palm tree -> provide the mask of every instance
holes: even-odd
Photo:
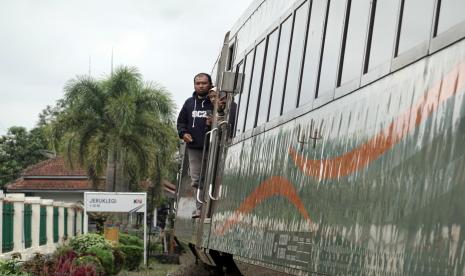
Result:
[[[88,175],[95,185],[106,170],[106,191],[130,191],[130,185],[138,184],[141,179],[154,178],[157,171],[157,158],[163,162],[168,155],[176,149],[176,134],[174,128],[174,104],[166,90],[152,83],[144,83],[141,74],[133,67],[120,67],[109,77],[99,81],[87,76],[81,76],[69,81],[64,89],[63,109],[52,124],[55,139],[61,146],[62,150],[69,161],[76,161],[87,169]]]

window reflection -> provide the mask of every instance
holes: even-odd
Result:
[[[296,108],[299,85],[299,75],[300,77],[302,58],[304,49],[308,14],[308,7],[309,5],[307,1],[305,4],[301,6],[296,10],[295,17],[292,39],[291,50],[289,62],[285,92],[284,96],[283,113]]]
[[[238,115],[236,122],[237,127],[236,128],[236,135],[237,135],[243,132],[244,126],[245,112],[247,108],[247,104],[248,100],[250,83],[251,76],[253,63],[253,51],[246,56],[245,63],[244,78],[242,88],[242,94],[241,92],[238,108]]]
[[[368,66],[366,72],[378,66],[383,64],[391,59],[393,52],[395,34],[399,0],[391,0],[387,1],[383,0],[373,0],[374,16],[374,23],[371,32],[371,40],[368,45],[369,49],[369,55]]]
[[[278,55],[276,65],[272,96],[270,110],[269,118],[271,119],[275,117],[278,117],[281,113],[282,98],[286,74],[287,60],[289,51],[290,35],[291,37],[292,17],[288,17],[281,25],[280,36],[279,40]]]
[[[402,17],[402,21],[398,51],[398,55],[428,40],[430,34],[433,12],[434,0],[405,0]]]
[[[264,69],[263,80],[260,99],[259,108],[258,112],[257,125],[267,122],[268,117],[268,113],[270,102],[270,97],[271,93],[273,76],[277,50],[278,40],[278,30],[274,30],[268,37],[268,41],[266,59],[266,63]]]
[[[343,53],[342,70],[341,78],[339,82],[339,86],[361,76],[362,69],[363,57],[368,20],[368,16],[370,5],[370,0],[349,0],[350,8],[349,19],[346,35],[346,45]]]
[[[439,34],[460,23],[465,21],[465,0],[441,0],[440,8],[439,19],[437,30],[438,35]]]
[[[346,1],[341,0],[339,1],[330,1],[328,17],[326,28],[325,41],[324,41],[322,62],[321,66],[317,96],[318,98],[329,95],[334,88],[335,88],[341,41],[343,26],[345,6]]]
[[[250,91],[249,101],[248,106],[248,110],[246,114],[247,120],[245,120],[246,124],[245,129],[246,130],[252,129],[255,125],[254,126],[256,116],[257,104],[259,97],[259,91],[263,66],[265,45],[265,41],[263,41],[257,45],[255,53],[254,66],[253,72],[252,77],[253,75]]]
[[[321,42],[323,31],[323,25],[325,17],[327,5],[326,1],[313,1],[310,15],[310,19],[305,56],[304,67],[302,75],[302,81],[299,102],[299,107],[313,100],[315,93],[315,89],[322,42]]]

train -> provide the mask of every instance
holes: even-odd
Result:
[[[226,118],[214,121],[206,139],[203,190],[195,194],[191,189],[187,162],[183,162],[178,177],[175,228],[176,238],[188,247],[203,263],[224,269],[233,269],[245,275],[465,275],[465,0],[254,0],[226,35],[212,74],[220,91],[226,95]],[[202,203],[202,216],[197,219],[190,218],[196,202]],[[233,104],[237,106],[236,115],[228,112]]]

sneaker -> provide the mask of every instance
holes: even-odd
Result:
[[[201,210],[198,209],[196,210],[192,213],[192,218],[200,218],[201,214]]]

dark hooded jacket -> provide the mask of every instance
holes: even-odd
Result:
[[[208,114],[212,114],[213,106],[208,97],[202,99],[198,98],[197,94],[194,92],[192,97],[188,98],[185,102],[178,116],[177,122],[177,126],[178,134],[181,139],[185,133],[190,133],[194,141],[186,145],[190,148],[197,149],[203,149],[205,133],[207,132],[209,127],[207,126],[206,121]]]

